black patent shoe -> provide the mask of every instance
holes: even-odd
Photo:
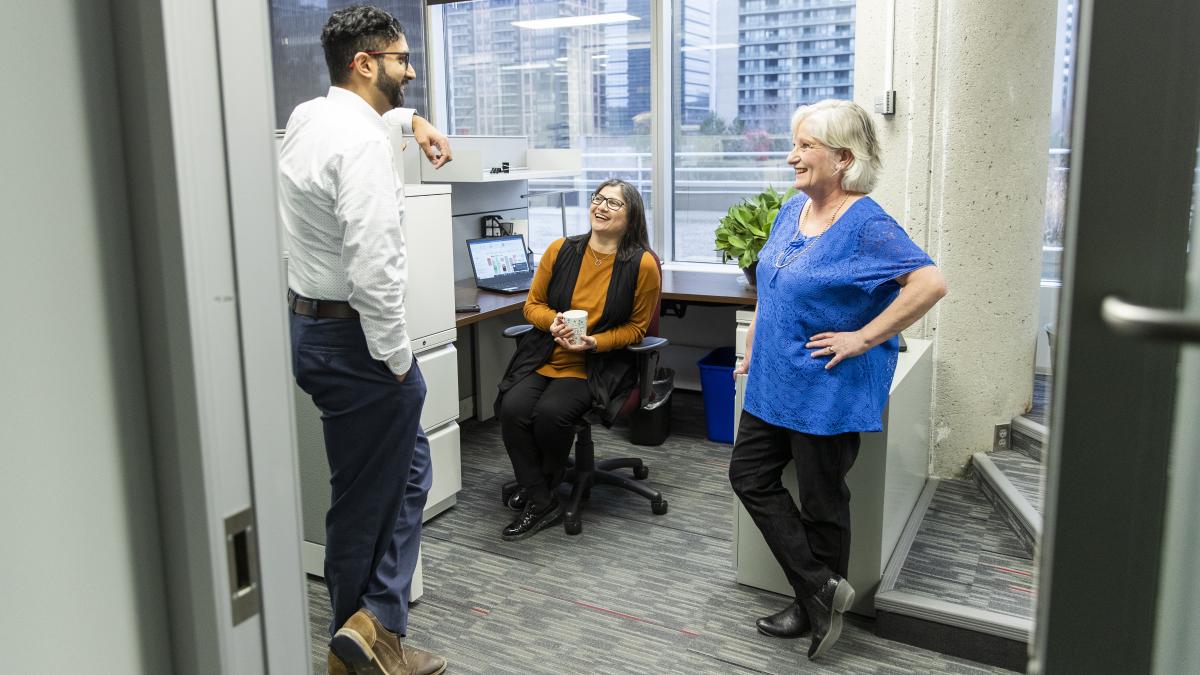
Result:
[[[817,593],[801,601],[811,621],[812,639],[808,652],[808,659],[813,660],[827,653],[840,636],[843,623],[843,615],[852,605],[855,593],[848,581],[835,574],[822,587]]]
[[[563,517],[558,500],[554,498],[548,506],[543,509],[538,510],[532,502],[528,503],[519,517],[502,531],[502,539],[509,541],[514,541],[527,538],[535,534],[544,528],[553,526],[561,522]]]
[[[797,638],[809,634],[811,630],[810,620],[806,611],[798,599],[784,609],[774,614],[756,620],[756,626],[759,632],[768,636],[782,638]]]
[[[518,487],[510,496],[507,501],[506,504],[509,509],[519,512],[523,511],[528,502],[528,493],[524,488]]]

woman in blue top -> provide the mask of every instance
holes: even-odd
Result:
[[[772,636],[797,637],[812,631],[809,659],[820,657],[840,636],[842,614],[853,602],[854,592],[846,580],[850,541],[849,491],[844,480],[858,453],[860,432],[879,431],[897,358],[897,334],[923,316],[947,292],[944,279],[931,260],[868,194],[882,163],[873,123],[867,112],[851,101],[825,100],[796,110],[791,125],[794,146],[786,161],[795,168],[795,187],[802,192],[782,205],[759,259],[757,270],[758,306],[748,334],[744,360],[734,372],[748,374],[743,412],[729,470],[731,484],[785,572],[796,593],[796,601],[777,614],[757,620],[759,631]],[[794,459],[802,508],[798,508],[780,480],[785,465]]]

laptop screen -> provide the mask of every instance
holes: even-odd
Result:
[[[523,236],[519,235],[468,240],[467,244],[477,281],[483,281],[499,276],[531,272],[526,252]]]

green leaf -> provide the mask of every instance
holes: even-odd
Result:
[[[730,206],[725,215],[721,217],[714,231],[715,249],[721,252],[723,261],[736,260],[744,267],[754,262],[770,234],[782,203],[794,196],[797,191],[792,187],[782,194],[769,184],[764,190],[757,194],[749,196]]]

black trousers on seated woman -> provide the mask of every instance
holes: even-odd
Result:
[[[587,380],[572,377],[552,378],[532,372],[513,386],[503,397],[500,411],[502,436],[518,482],[535,505],[544,506],[550,503],[553,489],[561,481],[575,436],[575,424],[592,405]]]
[[[827,436],[806,434],[770,424],[743,410],[729,469],[731,485],[757,526],[795,591],[798,599],[813,596],[834,575],[847,577],[851,538],[850,492],[844,480],[858,454],[861,436],[856,432]],[[782,473],[789,461],[795,462],[800,509],[782,483]]]

